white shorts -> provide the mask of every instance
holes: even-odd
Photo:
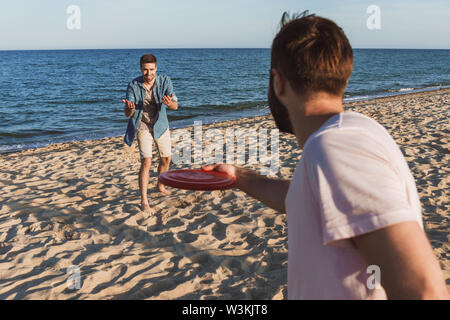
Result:
[[[152,153],[153,139],[156,142],[157,147],[159,151],[160,157],[171,157],[171,142],[170,131],[168,128],[158,140],[153,138],[153,130],[138,129],[137,138],[139,149],[141,159],[148,158],[152,158]]]

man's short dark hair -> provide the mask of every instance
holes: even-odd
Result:
[[[295,91],[324,91],[336,95],[343,96],[349,78],[353,70],[353,50],[343,30],[332,21],[328,19],[316,16],[306,11],[291,17],[285,12],[282,17],[280,30],[273,41],[271,55],[271,67],[276,69],[286,77]]]
[[[142,66],[144,64],[149,63],[153,63],[157,64],[157,60],[155,56],[151,54],[144,54],[140,59],[140,65]]]

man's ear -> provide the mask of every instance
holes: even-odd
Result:
[[[272,68],[271,71],[271,72],[273,79],[273,88],[276,95],[277,96],[279,97],[280,96],[284,93],[285,88],[284,87],[284,79],[280,72],[276,69]]]

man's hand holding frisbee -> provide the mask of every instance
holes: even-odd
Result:
[[[285,207],[284,202],[290,184],[290,180],[275,178],[269,178],[253,171],[227,164],[212,164],[202,167],[202,170],[207,171],[215,171],[225,173],[234,178],[236,183],[233,186],[243,191],[262,202],[268,206],[280,212],[285,212]]]

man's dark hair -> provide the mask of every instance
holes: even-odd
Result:
[[[153,63],[157,64],[157,60],[155,56],[151,54],[144,54],[140,59],[140,65],[142,66],[144,64],[149,63]]]
[[[301,92],[322,91],[339,96],[343,96],[349,78],[353,70],[353,50],[342,29],[331,20],[319,17],[305,12],[291,16],[285,12],[282,17],[280,24],[280,30],[273,41],[271,53],[271,67],[279,71],[289,82],[295,91]],[[287,109],[276,96],[273,87],[273,77],[271,72],[269,82],[268,99],[270,109],[277,126],[281,132],[294,133]]]
[[[353,50],[343,30],[332,21],[304,11],[303,13],[291,16],[285,12],[282,17],[280,25],[280,30],[272,42],[271,61],[272,66],[284,75],[295,90],[300,91],[308,90],[313,91],[324,91],[331,94],[343,96],[348,81],[353,70]]]

